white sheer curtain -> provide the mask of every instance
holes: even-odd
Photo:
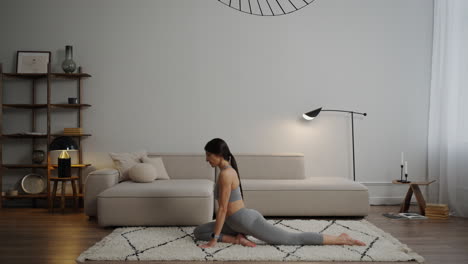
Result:
[[[468,0],[434,0],[434,26],[431,87],[429,117],[428,146],[428,178],[438,180],[428,187],[429,201],[434,202],[448,204],[452,215],[468,217]]]

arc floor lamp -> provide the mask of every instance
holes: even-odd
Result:
[[[355,181],[356,178],[355,173],[355,160],[354,141],[354,114],[358,114],[360,115],[367,116],[367,113],[361,113],[352,111],[342,110],[322,110],[322,106],[321,108],[319,108],[303,114],[303,118],[307,120],[312,120],[317,116],[318,116],[321,111],[343,112],[347,113],[351,113],[350,118],[351,116],[352,132],[352,145],[353,163],[353,180]]]

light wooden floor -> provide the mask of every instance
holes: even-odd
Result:
[[[69,264],[74,263],[79,254],[107,235],[112,232],[113,228],[100,228],[94,219],[90,221],[82,212],[74,214],[71,210],[63,215],[59,213],[49,214],[45,208],[2,208],[0,212],[0,264]],[[468,219],[451,217],[447,220],[394,220],[383,217],[382,213],[399,211],[397,206],[371,206],[370,215],[366,219],[392,235],[424,257],[427,263],[468,263]],[[118,263],[118,262],[93,262],[100,264]],[[148,262],[144,264],[162,263],[161,262]],[[169,262],[173,264],[182,262]],[[190,262],[194,264],[203,262]],[[238,262],[225,262],[231,264]]]

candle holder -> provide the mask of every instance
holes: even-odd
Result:
[[[396,180],[399,182],[404,182],[403,177],[403,169],[404,167],[402,163],[400,166],[401,167],[401,171],[400,180]]]
[[[404,179],[403,183],[409,183],[412,182],[407,180],[408,176],[407,172],[406,174],[405,172],[405,181]]]

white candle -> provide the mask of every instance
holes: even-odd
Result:
[[[405,174],[408,174],[408,164],[406,160],[405,163]]]
[[[404,163],[404,154],[405,153],[401,152],[401,165],[405,164]]]

